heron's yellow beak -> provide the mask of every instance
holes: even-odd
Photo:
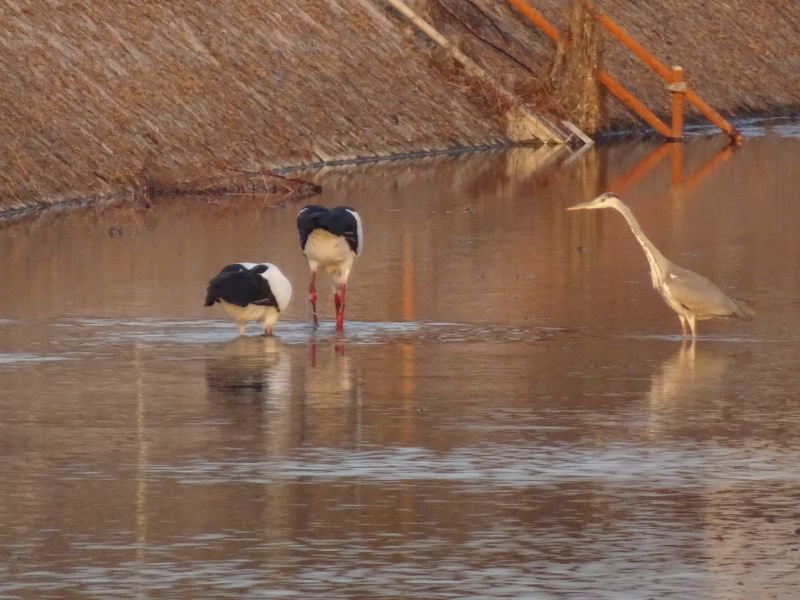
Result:
[[[578,210],[590,208],[594,201],[594,198],[593,200],[575,205],[567,208],[566,210]]]
[[[566,209],[569,210],[594,209],[600,209],[608,207],[616,207],[616,205],[611,203],[613,201],[622,202],[612,193],[606,192],[589,201],[578,204]]]

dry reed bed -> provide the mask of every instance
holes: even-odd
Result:
[[[491,143],[502,139],[503,131],[491,93],[462,78],[430,44],[377,0],[304,0],[221,3],[198,0],[115,2],[7,0],[0,9],[0,143],[4,168],[0,173],[0,212],[80,198],[175,191],[274,190],[293,185],[264,174],[275,167]],[[697,92],[724,113],[767,112],[800,106],[800,15],[794,0],[678,0],[632,3],[621,0],[603,0],[596,3],[667,64],[681,63]],[[437,26],[502,81],[546,113],[572,117],[557,102],[548,78],[555,53],[554,45],[502,0],[421,0],[416,3]],[[661,81],[612,41],[606,40],[605,66],[658,113],[666,113],[669,99]],[[561,28],[568,0],[530,0],[548,18]],[[613,122],[632,126],[637,120],[611,102],[608,113]]]

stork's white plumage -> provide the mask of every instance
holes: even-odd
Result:
[[[277,321],[281,311],[285,310],[291,298],[292,288],[288,280],[276,266],[270,263],[254,263],[245,262],[227,265],[208,284],[205,306],[210,306],[219,302],[230,317],[237,323],[240,335],[244,335],[247,322],[252,321],[264,323],[264,335],[272,335],[273,327]]]
[[[356,256],[360,255],[363,247],[363,233],[361,219],[357,212],[350,207],[340,206],[330,209],[317,205],[309,205],[299,211],[297,221],[301,249],[308,261],[311,272],[309,295],[315,325],[317,324],[316,295],[316,273],[319,268],[324,269],[331,277],[333,282],[337,324],[337,330],[343,331],[346,284]]]

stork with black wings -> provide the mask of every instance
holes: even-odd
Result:
[[[309,205],[300,210],[297,219],[301,250],[307,259],[311,270],[311,279],[309,295],[315,325],[317,324],[316,293],[316,274],[319,267],[327,271],[333,280],[336,314],[336,330],[343,331],[346,285],[355,257],[361,254],[363,243],[363,232],[360,217],[354,209],[344,206],[338,206],[331,209],[316,205]]]
[[[244,335],[248,320],[264,323],[264,335],[271,336],[274,325],[277,321],[281,311],[285,310],[290,300],[292,291],[291,284],[276,266],[270,263],[245,263],[228,264],[208,284],[205,306],[211,306],[216,303],[220,303],[228,315],[237,322],[240,335]]]

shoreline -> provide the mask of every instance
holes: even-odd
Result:
[[[209,181],[205,186],[197,182],[191,182],[184,188],[124,190],[110,195],[100,195],[46,202],[38,200],[27,206],[0,209],[0,223],[7,223],[15,218],[50,210],[54,211],[106,205],[111,206],[128,202],[133,206],[139,205],[143,208],[149,208],[153,201],[162,198],[191,195],[201,196],[222,196],[251,195],[277,193],[275,187],[253,187],[249,192],[238,186],[225,187]],[[501,141],[497,142],[448,148],[403,152],[386,155],[378,155],[318,161],[312,163],[287,165],[274,168],[269,171],[277,176],[336,167],[365,165],[406,160],[422,160],[433,157],[460,155],[510,149],[516,147],[535,147],[531,145]],[[651,129],[628,129],[617,131],[605,131],[594,137],[598,146],[610,145],[621,141],[658,139],[659,135]],[[738,128],[766,127],[772,125],[800,124],[800,111],[796,114],[735,118],[730,121]],[[686,138],[714,135],[724,135],[711,124],[700,122],[690,123],[685,126]],[[301,191],[299,187],[275,202],[299,201],[316,195],[316,191]],[[303,181],[306,185],[315,186],[312,181]]]

